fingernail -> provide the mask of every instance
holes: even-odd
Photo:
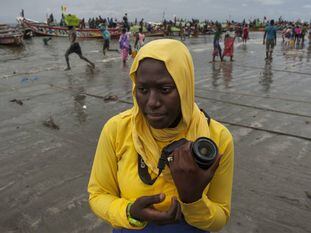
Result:
[[[165,196],[162,192],[159,196],[160,200],[164,199]]]

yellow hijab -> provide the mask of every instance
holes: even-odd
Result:
[[[179,41],[170,39],[159,39],[148,43],[140,49],[133,62],[130,72],[130,76],[133,83],[133,88],[132,90],[134,106],[132,109],[132,137],[136,151],[141,155],[146,164],[154,173],[158,173],[157,165],[161,154],[162,147],[178,139],[185,138],[191,141],[203,136],[208,137],[210,136],[207,120],[194,101],[194,68],[191,54],[185,45]],[[135,76],[141,60],[147,58],[152,58],[164,62],[167,69],[175,83],[179,94],[181,103],[182,119],[176,128],[155,129],[150,126],[139,109],[136,99],[135,88]],[[163,173],[164,177],[170,178],[169,169],[164,169]]]

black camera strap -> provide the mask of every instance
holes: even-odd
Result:
[[[211,118],[208,114],[207,112],[206,112],[202,109],[200,109],[201,113],[202,111],[205,116],[207,120],[208,124],[209,126],[210,124]]]
[[[158,163],[158,170],[159,168],[158,175],[153,179],[152,179],[148,171],[148,168],[140,154],[138,154],[138,171],[140,178],[145,184],[149,185],[153,185],[162,172],[165,166],[166,162],[164,157],[162,153]]]
[[[159,169],[158,174],[155,178],[152,179],[148,171],[148,168],[140,154],[138,154],[138,173],[140,178],[143,182],[144,183],[148,185],[153,185],[162,172],[165,167],[167,163],[167,156],[172,153],[174,149],[185,143],[186,139],[182,139],[180,140],[175,142],[169,147],[164,147],[161,154],[160,159],[159,159],[157,168]],[[209,126],[211,118],[203,109],[200,109],[204,114],[207,120]]]

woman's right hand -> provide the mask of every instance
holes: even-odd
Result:
[[[166,211],[162,211],[156,210],[153,206],[153,204],[161,203],[165,199],[165,195],[162,193],[156,195],[139,197],[132,205],[130,209],[130,214],[132,218],[142,221],[153,222],[157,224],[167,224],[176,222],[180,220],[182,216],[181,207],[176,197],[172,197],[171,201],[171,205],[169,209]]]

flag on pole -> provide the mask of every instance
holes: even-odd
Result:
[[[67,10],[67,6],[63,5],[62,4],[61,9],[62,13],[65,13]]]
[[[79,26],[80,20],[76,15],[71,14],[67,14],[67,16],[66,14],[64,20],[67,26],[75,26],[75,27]]]

